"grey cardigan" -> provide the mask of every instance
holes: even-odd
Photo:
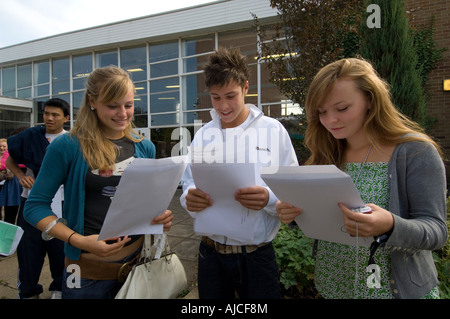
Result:
[[[444,164],[438,152],[431,143],[421,142],[406,142],[397,145],[389,161],[388,172],[390,192],[389,209],[394,218],[394,228],[384,248],[391,253],[391,268],[390,285],[394,298],[421,298],[431,291],[438,283],[437,272],[432,255],[432,251],[441,248],[446,242],[448,238],[448,232],[446,222],[446,180]]]

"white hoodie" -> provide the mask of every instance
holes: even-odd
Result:
[[[230,163],[255,163],[258,176],[261,166],[298,166],[298,161],[288,133],[282,124],[275,119],[263,115],[262,111],[252,104],[245,104],[250,112],[246,121],[237,127],[226,129],[221,128],[220,117],[214,109],[210,111],[212,120],[203,126],[195,135],[190,148],[190,158],[195,163],[201,162]],[[218,242],[229,245],[254,245],[272,241],[279,229],[281,223],[276,215],[275,205],[278,198],[257,175],[257,185],[264,187],[269,190],[269,200],[265,208],[258,212],[255,227],[256,231],[251,242],[243,242],[238,239],[212,234],[207,234],[210,238]],[[193,218],[202,213],[191,212],[187,210],[185,198],[190,188],[195,188],[189,163],[183,177],[183,193],[180,199],[180,203]]]

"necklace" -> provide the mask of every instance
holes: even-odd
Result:
[[[354,182],[355,186],[357,182],[358,181],[362,171],[366,163],[373,146],[373,144],[371,144],[365,158],[363,163],[362,164],[356,179]]]
[[[357,255],[355,266],[355,271],[354,290],[354,296],[356,296],[358,283],[359,264],[358,260],[360,259],[358,258],[359,252],[358,233],[358,224],[359,223],[355,222],[356,226],[356,247],[355,245],[356,253],[356,257]],[[366,163],[373,146],[373,144],[371,144],[365,158],[363,163],[362,164],[356,179],[354,182],[355,187],[357,185],[356,184]]]

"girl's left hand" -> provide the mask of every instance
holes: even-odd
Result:
[[[173,218],[174,218],[171,210],[167,210],[159,216],[155,217],[152,221],[151,224],[162,224],[164,225],[163,228],[164,231],[168,231],[171,229],[172,225]]]
[[[373,212],[367,213],[361,213],[353,211],[341,203],[338,203],[339,207],[343,214],[346,231],[352,236],[356,236],[356,225],[357,223],[358,236],[365,237],[378,236],[388,232],[394,227],[394,221],[392,213],[374,204],[368,204],[364,205],[371,208]]]

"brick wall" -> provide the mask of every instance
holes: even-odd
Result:
[[[443,91],[443,79],[450,79],[450,1],[446,0],[406,0],[406,5],[407,9],[411,14],[412,22],[416,25],[428,25],[431,17],[434,16],[435,20],[435,31],[434,38],[439,48],[445,47],[448,50],[443,53],[443,59],[439,61],[436,67],[429,75],[428,84],[430,88],[431,97],[428,103],[428,113],[435,121],[429,133],[435,138],[443,148],[445,155],[445,160],[447,172],[447,181],[449,185],[450,171],[450,91]]]

